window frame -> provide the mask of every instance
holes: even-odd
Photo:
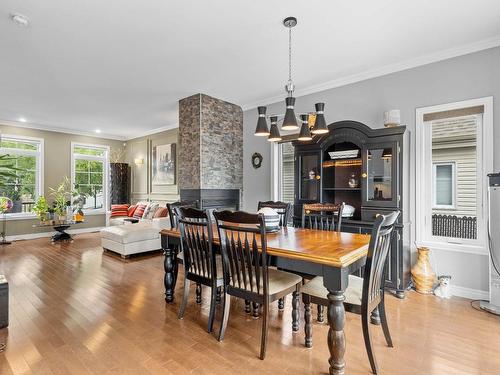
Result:
[[[486,240],[487,236],[486,218],[487,212],[487,174],[493,172],[493,97],[489,96],[481,98],[420,108],[416,108],[416,119],[415,178],[414,183],[415,195],[414,208],[416,225],[412,227],[412,236],[416,239],[415,247],[424,246],[437,250],[488,255]],[[431,135],[431,130],[424,118],[425,114],[484,105],[484,113],[479,118],[477,135],[477,157],[481,167],[477,169],[477,186],[482,186],[477,192],[477,240],[432,236],[432,208],[428,205],[421,204],[421,202],[432,201],[427,190],[424,183],[417,183],[417,181],[426,181],[431,170],[432,161],[432,147],[426,147]]]
[[[101,214],[105,213],[109,208],[109,198],[108,194],[109,176],[109,165],[110,145],[92,144],[77,142],[71,142],[71,186],[73,190],[75,185],[76,175],[75,164],[76,160],[99,161],[103,162],[103,200],[103,207],[97,209],[87,208],[83,210],[86,215]],[[100,156],[81,154],[75,154],[75,149],[76,147],[92,148],[104,150],[104,156]]]
[[[14,156],[14,155],[21,156],[34,156],[36,161],[35,176],[35,187],[36,197],[34,197],[35,202],[39,197],[44,195],[44,139],[42,138],[11,134],[0,134],[0,140],[9,140],[23,142],[34,142],[38,144],[38,150],[26,150],[0,147],[0,155],[7,154]],[[6,217],[10,219],[19,219],[36,217],[36,214],[32,212],[24,212],[19,213],[5,213]]]
[[[439,162],[432,162],[433,173],[432,186],[433,204],[432,209],[447,210],[456,210],[456,188],[457,182],[456,165],[456,161],[441,161]],[[451,176],[452,184],[452,190],[451,194],[452,198],[452,205],[441,205],[437,204],[437,178],[436,180],[437,174],[437,166],[452,166],[452,178]]]

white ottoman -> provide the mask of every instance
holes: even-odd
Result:
[[[161,249],[161,240],[159,232],[160,228],[150,223],[144,223],[140,222],[140,223],[107,227],[101,230],[101,244],[104,249],[120,254],[122,258],[127,258],[129,255],[139,253],[152,251]]]

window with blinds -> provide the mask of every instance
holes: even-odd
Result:
[[[294,166],[294,148],[290,142],[279,144],[280,156],[280,169],[281,173],[280,180],[280,187],[279,192],[280,200],[289,203],[293,204],[294,200],[294,175],[295,171]]]

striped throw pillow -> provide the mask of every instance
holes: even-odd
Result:
[[[114,204],[116,205],[111,205],[111,217],[128,216],[128,211],[129,205],[127,204]]]
[[[137,205],[133,205],[129,206],[127,214],[128,217],[133,217],[134,213],[136,209]]]
[[[165,207],[158,207],[154,214],[153,218],[158,218],[167,217],[168,215],[168,209]]]
[[[141,219],[143,216],[145,210],[147,206],[148,205],[142,204],[138,204],[134,212],[133,217],[139,219]]]

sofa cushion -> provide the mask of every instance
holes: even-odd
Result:
[[[129,205],[127,204],[114,204],[112,205],[111,206],[111,217],[127,216],[128,212]]]
[[[141,219],[143,216],[145,210],[147,206],[143,204],[138,204],[134,212],[133,217],[136,218]]]
[[[156,210],[159,206],[159,204],[157,203],[150,203],[146,208],[143,214],[142,218],[145,219],[152,219]]]
[[[133,217],[135,211],[137,207],[137,205],[132,205],[128,207],[127,216],[129,217]]]
[[[165,207],[158,207],[153,216],[153,218],[157,218],[168,217],[168,209]]]
[[[150,240],[159,238],[159,232],[157,228],[149,223],[136,223],[138,224],[126,225],[121,225],[109,227],[105,228],[101,230],[101,237],[117,242],[125,244],[130,243],[146,240]]]

